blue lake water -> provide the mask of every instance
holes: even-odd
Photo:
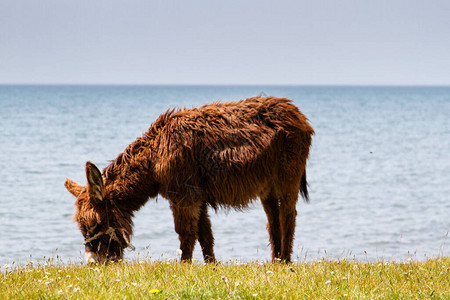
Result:
[[[364,260],[392,260],[419,259],[450,254],[449,236],[450,222],[450,87],[303,87],[239,86],[0,86],[0,266],[13,263],[17,265],[56,256],[66,262],[81,262],[85,256],[82,237],[72,219],[74,198],[63,186],[66,176],[84,185],[84,164],[88,159],[103,168],[137,137],[141,135],[159,115],[171,107],[191,107],[219,100],[238,100],[263,93],[293,99],[316,130],[307,169],[311,204],[299,203],[293,259],[308,261],[318,258],[342,258]],[[259,203],[255,202],[246,212],[220,211],[212,216],[216,255],[221,261],[234,260],[244,261],[271,259],[265,216]],[[153,260],[175,258],[179,240],[174,231],[173,220],[167,201],[160,197],[157,201],[152,199],[136,214],[133,241],[137,251],[126,251],[126,259],[144,258]],[[197,243],[194,256],[201,261],[201,252]]]

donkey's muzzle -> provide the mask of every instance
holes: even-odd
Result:
[[[102,264],[107,262],[108,260],[106,257],[99,255],[95,252],[91,251],[85,251],[85,255],[86,263],[89,264],[95,263]]]

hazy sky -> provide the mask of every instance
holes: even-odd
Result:
[[[298,1],[230,0],[225,1],[115,0],[0,0],[0,83],[123,84],[356,84],[396,85],[431,84],[450,85],[450,0],[404,0],[322,0]]]

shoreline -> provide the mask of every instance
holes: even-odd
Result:
[[[450,281],[448,280],[450,267],[450,257],[439,257],[420,262],[412,261],[400,263],[394,262],[351,262],[346,260],[334,261],[323,260],[311,263],[303,263],[281,264],[277,263],[213,264],[181,263],[173,261],[121,263],[106,265],[83,265],[61,266],[51,264],[19,268],[13,271],[2,270],[0,277],[1,286],[0,299],[23,298],[126,298],[141,298],[153,295],[159,298],[236,298],[256,299],[277,298],[352,298],[419,298],[430,297],[443,298],[450,297]]]

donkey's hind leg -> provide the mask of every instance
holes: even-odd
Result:
[[[293,248],[293,244],[295,231],[297,211],[296,210],[296,204],[298,197],[297,193],[289,193],[282,196],[280,200],[280,213],[281,241],[281,255],[280,257],[281,261],[288,263],[291,261],[291,256]]]
[[[209,262],[214,263],[215,261],[214,248],[213,250],[214,244],[214,239],[211,227],[211,222],[207,210],[207,206],[206,202],[202,204],[201,209],[200,215],[198,223],[198,238],[202,251],[205,262]]]
[[[269,233],[269,239],[271,244],[272,256],[272,261],[274,262],[280,258],[281,252],[281,235],[280,231],[279,208],[279,199],[275,196],[273,192],[271,192],[266,196],[261,198],[261,202],[267,216],[268,221],[267,225],[267,229]]]

